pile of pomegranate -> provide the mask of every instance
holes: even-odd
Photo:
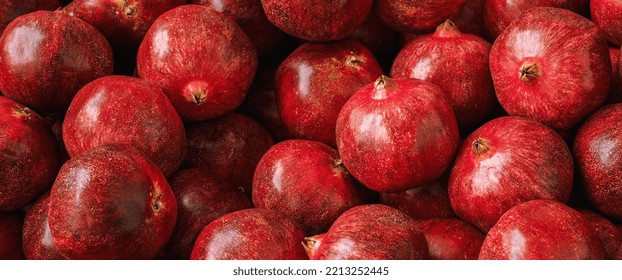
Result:
[[[439,259],[622,259],[622,102],[622,2],[613,0],[191,0],[4,0],[0,12],[0,259],[360,259]]]

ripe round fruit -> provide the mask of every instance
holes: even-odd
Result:
[[[310,259],[315,260],[408,260],[427,259],[429,255],[427,242],[424,236],[413,220],[405,214],[391,207],[379,204],[369,204],[354,207],[346,211],[337,219],[326,233],[311,237],[305,238],[305,248]]]
[[[343,212],[352,207],[366,202],[365,193],[362,188],[343,166],[336,150],[322,143],[305,140],[289,140],[279,143],[269,149],[264,155],[255,170],[252,191],[253,203],[255,207],[270,209],[280,212],[294,221],[304,230],[307,235],[315,235],[326,231],[330,226]]]
[[[494,43],[490,55],[490,67],[497,96],[500,103],[510,115],[522,116],[539,121],[557,130],[569,130],[603,103],[608,93],[611,77],[611,66],[606,38],[596,25],[587,19],[569,10],[546,7],[537,7],[526,12],[506,28]]]
[[[120,143],[132,145],[155,163],[166,176],[172,175],[178,168],[184,159],[186,144],[185,131],[182,121],[172,105],[162,90],[146,81],[137,78],[122,76],[108,76],[93,81],[81,89],[71,103],[66,115],[62,126],[64,143],[70,156],[73,157],[85,151],[97,146],[108,143]]]
[[[131,146],[120,144],[108,144],[93,148],[71,159],[63,165],[52,188],[50,196],[48,220],[54,242],[61,254],[71,259],[152,259],[159,253],[168,240],[175,224],[177,215],[177,208],[174,195],[166,179],[159,170],[157,166],[141,155]]]
[[[49,191],[40,197],[30,208],[27,212],[24,220],[22,240],[23,240],[23,248],[26,258],[30,260],[62,260],[66,259],[59,251],[54,242],[50,229],[48,221],[49,199],[50,195]]]
[[[111,47],[103,35],[88,23],[59,11],[38,11],[18,17],[9,24],[0,38],[0,90],[4,95],[33,109],[43,112],[61,112],[65,110],[78,90],[91,81],[113,73],[113,57]]]
[[[336,127],[337,146],[344,164],[354,177],[370,189],[380,192],[398,192],[431,182],[440,177],[452,160],[458,145],[458,133],[456,120],[449,102],[440,88],[431,83],[419,80],[402,78],[394,80],[382,75],[376,82],[362,87],[346,103],[339,114]]]
[[[479,254],[485,235],[472,225],[460,219],[448,218],[446,219],[434,219],[418,221],[418,225],[425,237],[427,241],[430,253],[430,258],[437,260],[474,260],[478,259]]]
[[[218,118],[231,112],[241,104],[250,86],[257,67],[257,55],[249,39],[240,27],[229,17],[210,8],[200,5],[182,5],[163,14],[154,23],[148,31],[139,49],[137,61],[137,72],[139,77],[163,88],[180,115],[185,121],[195,121]]]
[[[614,0],[590,0],[590,13],[592,21],[605,33],[609,42],[618,47],[622,44],[622,2]]]
[[[622,174],[622,130],[618,125],[622,120],[622,104],[613,104],[598,110],[583,123],[577,132],[573,149],[584,187],[584,191],[590,202],[602,213],[618,219],[622,219],[622,183],[619,178]]]
[[[370,11],[372,6],[373,0],[347,0],[335,1],[313,0],[292,0],[288,1],[274,0],[261,0],[264,10],[269,21],[282,30],[291,35],[309,41],[332,41],[342,39],[349,35],[363,22]]]
[[[402,192],[392,193],[380,193],[380,199],[381,203],[395,208],[407,214],[412,218],[416,220],[424,220],[436,218],[451,218],[456,217],[451,207],[448,192],[448,174],[446,173],[433,182],[420,186],[418,186]]]
[[[203,229],[197,239],[190,258],[194,260],[299,260],[308,259],[300,242],[304,239],[304,233],[294,222],[272,210],[252,208],[233,212],[216,219]]]
[[[459,16],[468,1],[466,0],[377,0],[374,7],[375,12],[386,25],[394,29],[404,33],[426,33],[433,32],[434,28],[447,19],[454,19]]]
[[[584,218],[589,222],[594,229],[601,242],[605,255],[605,259],[614,259],[617,252],[617,248],[622,245],[622,233],[610,220],[594,211],[584,209],[579,211]]]
[[[568,200],[573,184],[573,157],[568,147],[559,135],[549,128],[537,122],[518,117],[503,117],[488,122],[471,134],[460,148],[450,175],[449,184],[449,196],[452,207],[457,215],[466,221],[471,223],[486,233],[507,210],[522,202],[537,199],[552,199],[563,203]]]
[[[550,200],[535,200],[519,204],[506,212],[489,232],[484,241],[478,259],[491,260],[593,260],[603,259],[604,255],[600,241],[591,225],[582,217],[580,213],[561,203]]]
[[[52,131],[42,118],[32,110],[0,95],[0,211],[13,211],[27,204],[51,187],[57,172],[59,163],[56,140]]]
[[[25,14],[39,10],[54,10],[64,5],[58,0],[4,0],[2,5],[0,5],[0,35],[2,32],[9,23],[17,17]]]

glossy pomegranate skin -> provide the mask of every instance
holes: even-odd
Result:
[[[73,97],[80,88],[94,79],[111,74],[113,70],[112,53],[111,47],[103,35],[93,27],[81,20],[58,11],[38,11],[18,17],[9,24],[0,38],[0,90],[4,95],[37,111],[51,113],[61,112],[66,109]]]
[[[54,242],[48,222],[48,209],[50,193],[47,192],[37,199],[37,200],[27,212],[24,220],[22,241],[25,257],[30,260],[62,260],[66,259],[59,251]]]
[[[446,173],[433,182],[425,185],[415,187],[406,191],[394,193],[380,193],[380,199],[381,203],[395,208],[407,214],[412,218],[416,220],[424,220],[438,218],[451,218],[456,217],[452,210],[448,193],[448,174]]]
[[[354,207],[346,211],[337,219],[326,233],[305,238],[305,248],[310,259],[315,260],[405,260],[428,259],[429,255],[427,243],[425,237],[412,219],[400,211],[385,205],[377,204],[368,204]]]
[[[335,147],[335,127],[338,115],[343,106],[358,89],[372,82],[384,73],[371,52],[362,44],[355,41],[342,41],[333,43],[308,43],[301,46],[295,51],[280,65],[275,78],[275,83],[277,102],[283,123],[296,138],[317,141]]]
[[[190,3],[204,5],[224,14],[232,18],[244,31],[253,44],[259,55],[266,54],[277,48],[278,44],[283,40],[284,36],[283,32],[268,21],[260,0],[191,0]]]
[[[362,186],[350,175],[343,165],[336,150],[322,143],[306,140],[286,140],[275,145],[266,152],[257,166],[254,175],[252,193],[253,205],[258,208],[272,209],[281,213],[294,221],[302,228],[306,235],[313,235],[325,232],[336,219],[345,211],[350,208],[367,202]]]
[[[233,212],[216,219],[202,230],[195,244],[190,258],[194,260],[305,260],[307,256],[301,243],[304,238],[304,233],[294,222],[271,210],[254,208]]]
[[[71,159],[63,165],[51,190],[50,196],[48,220],[54,242],[61,254],[71,259],[152,259],[159,253],[168,240],[176,222],[177,208],[175,197],[166,179],[155,165],[130,146],[122,144],[107,144],[93,148]]]
[[[568,147],[558,134],[542,124],[523,118],[510,116],[496,119],[485,124],[466,138],[457,155],[449,179],[449,197],[454,212],[461,218],[477,227],[486,233],[507,210],[522,202],[537,199],[550,199],[565,203],[569,198],[573,184],[573,171],[574,165],[572,155]]]
[[[80,18],[99,30],[107,39],[110,43],[113,49],[115,58],[115,73],[131,74],[135,67],[136,55],[138,48],[150,26],[151,26],[158,16],[175,7],[186,4],[186,0],[74,0],[62,9],[68,14]]]
[[[488,61],[491,45],[483,39],[473,35],[461,33],[453,22],[449,20],[438,26],[435,33],[416,38],[402,49],[393,63],[391,74],[394,78],[405,77],[419,79],[431,82],[439,86],[450,100],[459,127],[464,130],[474,128],[482,124],[494,108],[496,98],[494,92]]]
[[[571,10],[576,13],[584,13],[587,9],[587,0],[502,0],[487,0],[484,6],[484,15],[485,26],[491,40],[494,41],[510,24],[524,12],[535,7],[553,7]]]
[[[20,260],[24,259],[24,253],[22,249],[22,239],[21,241],[23,222],[23,215],[17,211],[12,212],[0,212],[0,260]]]
[[[34,200],[38,196],[51,187],[57,172],[59,163],[56,140],[50,128],[40,116],[32,110],[5,97],[0,96],[0,211],[11,211],[16,210]]]
[[[591,0],[589,4],[590,6],[590,11],[591,19],[606,35],[609,42],[614,45],[619,47],[622,43],[622,2],[611,0]]]
[[[0,7],[0,34],[11,21],[17,17],[25,14],[39,10],[54,10],[64,5],[58,0],[5,0]]]
[[[600,212],[617,219],[622,219],[622,206],[619,202],[622,198],[622,185],[619,179],[622,174],[622,132],[616,124],[622,121],[622,104],[617,103],[601,108],[586,120],[577,131],[573,150],[582,180],[585,193],[589,200]]]
[[[604,253],[599,239],[591,225],[582,217],[580,213],[561,203],[550,200],[534,200],[519,204],[506,212],[490,231],[484,241],[478,259],[491,260],[577,260],[583,259],[592,260],[603,259]]]
[[[263,8],[269,21],[288,34],[304,40],[318,42],[339,40],[348,36],[363,22],[370,11],[372,6],[373,0],[352,0],[334,1],[312,0],[293,0],[289,1],[271,0],[261,0]]]
[[[452,160],[458,145],[458,131],[456,121],[449,102],[440,88],[428,82],[412,79],[392,79],[382,76],[375,82],[359,89],[344,106],[339,114],[336,127],[337,146],[343,162],[352,175],[370,189],[380,192],[396,192],[405,191],[415,186],[429,183],[440,177]]]
[[[208,169],[210,173],[224,179],[237,188],[242,188],[250,198],[254,170],[263,155],[274,143],[270,135],[263,127],[253,120],[241,114],[234,113],[218,119],[186,124],[187,145],[188,155],[185,161],[187,167],[199,167]]]
[[[218,118],[231,112],[239,106],[245,97],[257,69],[257,54],[246,34],[230,17],[201,5],[184,5],[166,12],[157,19],[148,31],[139,49],[137,61],[137,70],[138,76],[163,88],[184,121],[197,121]]]
[[[485,238],[484,234],[472,225],[462,220],[453,218],[447,218],[445,219],[433,219],[418,221],[418,225],[426,238],[430,253],[430,258],[436,260],[478,260],[480,249]]]
[[[171,237],[167,245],[167,250],[175,257],[183,259],[189,258],[195,242],[202,229],[215,219],[229,213],[239,210],[250,208],[252,207],[251,203],[242,190],[213,175],[207,170],[199,168],[192,168],[183,170],[176,174],[171,180],[171,185],[177,201],[178,209],[178,215],[176,224]]]
[[[82,88],[73,100],[67,112],[62,126],[64,143],[70,156],[74,157],[79,154],[94,147],[108,143],[121,143],[134,146],[156,164],[166,176],[172,175],[178,168],[184,159],[186,146],[185,129],[180,117],[162,90],[146,81],[137,78],[122,76],[108,76],[96,80]]]
[[[468,1],[466,0],[376,0],[374,10],[377,15],[386,25],[400,32],[409,33],[426,33],[433,32],[437,26],[447,19],[454,19],[459,16]]]
[[[538,7],[525,12],[502,33],[494,43],[490,55],[490,67],[498,100],[503,107],[509,114],[530,118],[544,123],[557,130],[569,130],[604,102],[610,85],[611,75],[611,66],[606,39],[596,25],[579,15],[568,10],[548,7]]]
[[[622,233],[610,220],[598,213],[590,210],[583,209],[579,211],[585,220],[586,219],[594,229],[601,242],[605,255],[605,259],[614,259],[617,252],[617,248],[622,245]]]

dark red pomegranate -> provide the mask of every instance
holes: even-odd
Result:
[[[449,195],[452,207],[456,214],[466,221],[471,223],[486,233],[507,210],[522,202],[537,199],[552,199],[563,203],[568,200],[573,184],[573,157],[568,147],[559,135],[549,128],[537,122],[518,117],[501,117],[485,124],[468,136],[458,153],[450,175],[449,184]]]
[[[61,254],[71,259],[152,259],[159,253],[169,239],[176,221],[177,211],[175,197],[166,180],[156,165],[144,157],[136,150],[130,146],[121,144],[107,144],[93,148],[74,157],[63,165],[52,188],[50,196],[48,220],[54,242]]]
[[[304,238],[304,233],[294,222],[272,210],[254,208],[233,212],[216,219],[202,230],[195,244],[190,258],[194,260],[299,260],[308,259],[301,243]]]
[[[23,248],[26,258],[32,260],[62,260],[66,259],[59,251],[54,242],[48,222],[48,209],[50,193],[48,192],[40,197],[31,207],[27,212],[24,219],[23,232]]]
[[[132,145],[156,164],[165,176],[171,176],[178,168],[184,159],[186,144],[185,131],[182,121],[172,105],[162,90],[146,81],[137,78],[122,76],[108,76],[96,80],[82,88],[74,98],[68,110],[63,123],[63,139],[69,155],[73,157],[85,151],[97,146],[108,143],[120,143]]]
[[[186,4],[185,0],[75,0],[64,7],[64,11],[70,15],[80,18],[99,30],[108,40],[113,48],[115,59],[115,72],[130,75],[134,69],[136,61],[136,55],[138,48],[150,26],[151,26],[158,16],[175,7]]]
[[[589,200],[600,212],[617,219],[622,219],[622,183],[619,178],[622,174],[622,129],[617,124],[622,121],[622,104],[617,103],[601,108],[586,120],[577,131],[574,146],[574,153],[583,183],[584,191]]]
[[[20,212],[16,211],[12,212],[0,212],[0,260],[20,260],[24,259],[24,252],[22,248],[22,238],[23,216]]]
[[[581,13],[587,10],[587,4],[588,0],[487,0],[484,6],[484,13],[483,15],[488,34],[492,41],[511,24],[510,23],[520,16],[524,12],[535,7],[553,7],[567,9],[577,13]]]
[[[208,169],[210,173],[223,179],[237,188],[242,188],[250,198],[254,170],[263,155],[273,144],[270,134],[256,122],[248,117],[237,113],[234,113],[221,118],[207,121],[190,123],[186,124],[187,132],[187,146],[188,154],[185,161],[188,167],[199,167]]]
[[[341,41],[333,43],[308,43],[301,46],[288,57],[279,67],[274,81],[278,105],[281,118],[284,124],[295,137],[324,143],[331,146],[335,146],[335,128],[338,114],[343,106],[358,89],[372,82],[383,74],[382,69],[370,51],[360,43],[353,41]]]
[[[355,30],[348,38],[357,40],[367,47],[375,56],[383,67],[387,63],[390,68],[390,64],[399,50],[398,40],[399,36],[398,32],[388,27],[379,19],[375,13],[370,12],[365,21],[358,26]]]
[[[5,96],[41,112],[61,112],[65,110],[76,93],[82,86],[97,78],[111,74],[113,70],[112,53],[111,47],[103,35],[92,26],[81,20],[70,16],[60,11],[38,11],[18,17],[7,26],[0,40],[0,90]]]
[[[479,259],[490,260],[577,260],[585,259],[592,260],[603,259],[604,255],[603,250],[597,235],[591,225],[582,217],[580,213],[561,203],[550,200],[531,200],[517,205],[506,212],[499,220],[486,236],[480,252]]]
[[[579,211],[583,217],[585,219],[589,222],[594,229],[601,242],[605,255],[605,259],[614,259],[617,252],[617,248],[622,245],[622,233],[610,220],[594,211],[584,209]]]
[[[332,41],[342,39],[351,34],[365,19],[372,7],[373,0],[349,0],[335,1],[313,0],[292,0],[288,1],[274,0],[261,0],[264,10],[269,21],[282,30],[291,35],[307,41]]]
[[[0,34],[11,21],[17,17],[25,14],[39,10],[54,10],[64,5],[58,0],[4,0],[0,8]]]
[[[434,28],[447,19],[454,19],[459,16],[468,1],[466,0],[376,0],[374,8],[375,12],[386,25],[398,31],[405,33],[426,33],[433,32]]]
[[[618,47],[622,44],[622,3],[614,0],[591,0],[589,4],[590,6],[590,13],[592,21],[605,33],[609,42]]]
[[[407,214],[412,218],[416,220],[424,220],[436,218],[453,218],[455,215],[451,207],[448,192],[448,174],[446,173],[433,182],[404,191],[393,193],[380,193],[380,202],[395,208]]]
[[[233,111],[241,104],[250,86],[257,67],[257,55],[250,41],[242,29],[229,17],[210,8],[200,5],[184,5],[166,12],[157,19],[147,33],[139,49],[137,63],[137,72],[140,77],[163,88],[180,115],[185,121],[195,121],[218,118]]]
[[[391,74],[394,78],[405,77],[414,78],[431,82],[439,86],[450,100],[459,127],[464,130],[472,129],[482,124],[493,110],[496,103],[488,61],[491,45],[483,39],[474,35],[461,33],[452,21],[448,20],[437,28],[435,33],[417,38],[412,41],[401,50],[393,64]]]
[[[38,196],[51,187],[57,172],[59,163],[56,140],[51,130],[44,120],[34,111],[5,97],[0,96],[0,211],[11,211],[16,210],[32,201]]]
[[[485,235],[472,225],[460,219],[446,218],[448,219],[434,219],[418,221],[418,225],[427,240],[431,259],[438,260],[474,260],[478,259],[480,251]]]
[[[251,203],[242,190],[213,175],[207,170],[199,168],[193,168],[181,171],[174,176],[171,181],[171,186],[176,198],[178,210],[177,222],[167,246],[167,250],[175,257],[183,259],[189,258],[195,242],[202,229],[217,218],[229,213],[239,210],[251,208]]]
[[[380,192],[396,192],[405,191],[415,186],[429,183],[440,177],[452,160],[458,145],[458,129],[451,105],[439,87],[426,81],[402,78],[394,80],[382,75],[377,81],[360,89],[346,103],[339,114],[336,127],[337,146],[343,162],[352,175],[370,189]]]
[[[315,260],[406,260],[427,259],[429,255],[426,239],[414,221],[407,215],[391,207],[379,204],[368,204],[354,207],[346,211],[337,219],[326,233],[305,238],[305,248],[310,259]]]
[[[259,54],[265,54],[273,50],[277,47],[284,37],[284,33],[268,21],[260,0],[190,0],[190,3],[204,5],[224,14],[232,18],[244,31],[249,38]]]
[[[324,144],[318,142],[305,140],[288,140],[279,143],[269,149],[264,155],[255,170],[252,191],[253,203],[255,207],[275,210],[290,218],[298,224],[308,236],[326,232],[330,226],[343,212],[352,207],[367,202],[366,193],[344,167],[336,150]]]
[[[611,77],[611,66],[606,38],[594,23],[575,13],[565,9],[545,7],[536,7],[524,13],[504,30],[494,43],[490,55],[490,68],[498,101],[510,115],[522,116],[539,121],[557,130],[569,130],[603,103],[608,93]]]

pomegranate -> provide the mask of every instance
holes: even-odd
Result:
[[[486,28],[483,15],[484,11],[484,6],[487,0],[467,0],[467,2],[459,16],[454,19],[454,23],[458,26],[461,32],[466,33],[472,34],[482,38],[486,38]]]
[[[429,183],[440,177],[452,160],[458,145],[458,129],[451,105],[439,87],[429,82],[403,78],[394,80],[382,75],[376,82],[362,87],[350,98],[339,113],[336,128],[337,146],[345,167],[353,176],[370,189],[380,192],[396,192],[405,191],[415,186]]]
[[[622,3],[614,0],[591,0],[589,4],[590,6],[590,13],[592,21],[604,32],[609,42],[618,47],[622,44]]]
[[[412,218],[416,220],[424,220],[436,218],[453,218],[455,215],[451,207],[448,192],[448,174],[446,173],[433,182],[420,186],[415,187],[405,191],[394,193],[380,193],[380,201],[384,204],[393,207],[407,214]]]
[[[430,253],[430,258],[437,260],[474,260],[478,259],[480,250],[485,237],[485,235],[472,225],[460,219],[448,218],[444,219],[434,219],[418,221],[418,225],[423,233],[427,241]]]
[[[405,33],[426,33],[431,32],[440,24],[447,19],[454,19],[459,16],[468,1],[466,0],[376,0],[374,8],[375,12],[386,25],[398,31]]]
[[[5,0],[0,7],[0,35],[7,25],[18,16],[22,15],[39,10],[54,10],[64,5],[58,0]]]
[[[583,209],[579,211],[585,220],[589,222],[594,229],[601,242],[605,255],[605,259],[614,259],[617,252],[617,248],[622,244],[622,233],[610,220],[603,216],[595,212],[590,210]]]
[[[47,192],[40,197],[36,201],[27,212],[24,219],[23,232],[23,248],[26,258],[32,260],[62,260],[66,259],[59,251],[54,242],[48,222],[48,210],[50,193]]]

